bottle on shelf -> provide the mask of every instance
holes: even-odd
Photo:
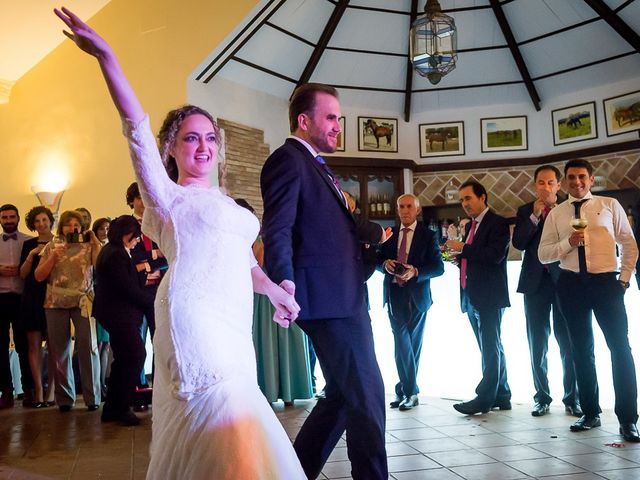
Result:
[[[442,221],[441,230],[441,236],[444,242],[445,241],[448,239],[448,231],[449,223],[447,219],[445,219]]]
[[[378,215],[383,215],[384,211],[383,205],[382,196],[379,195],[377,198],[376,207],[376,211]]]
[[[377,208],[376,210],[377,204],[374,196],[371,197],[370,209],[369,213],[374,216],[377,212]]]
[[[383,199],[383,211],[384,215],[390,215],[391,211],[391,206],[387,195],[385,195]]]

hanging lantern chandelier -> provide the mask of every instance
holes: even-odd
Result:
[[[455,68],[457,57],[457,32],[453,18],[442,13],[438,0],[427,0],[425,7],[425,13],[417,18],[412,24],[410,32],[410,59],[414,68],[421,76],[426,77],[434,85],[439,83],[442,77]]]

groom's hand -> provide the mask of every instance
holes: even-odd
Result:
[[[295,295],[295,285],[293,281],[285,279],[280,283],[280,287],[282,288],[288,293],[293,296]]]

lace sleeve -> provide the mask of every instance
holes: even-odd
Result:
[[[123,119],[123,132],[127,139],[134,171],[145,207],[145,211],[153,211],[163,220],[167,220],[169,208],[175,196],[176,184],[169,179],[161,159],[155,139],[151,130],[148,114],[140,122],[135,123],[127,119]],[[144,232],[156,241],[159,235],[159,231],[148,231]],[[145,215],[145,221],[143,227],[152,227],[151,222],[146,222],[148,215]]]

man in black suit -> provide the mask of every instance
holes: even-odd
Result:
[[[430,279],[442,275],[444,268],[436,236],[433,232],[417,222],[420,206],[418,198],[410,194],[404,194],[397,199],[397,209],[401,226],[393,228],[393,237],[381,247],[378,261],[379,267],[385,274],[383,292],[384,305],[388,305],[388,312],[395,343],[395,361],[400,381],[395,386],[396,399],[390,403],[391,408],[398,408],[403,411],[411,409],[419,404],[418,396],[417,375],[427,312],[432,303],[430,284]]]
[[[487,204],[487,191],[478,181],[466,181],[459,188],[459,196],[464,210],[473,220],[465,226],[464,241],[448,240],[445,244],[450,253],[459,255],[460,277],[461,287],[460,291],[462,312],[467,314],[480,348],[482,356],[482,379],[476,389],[477,396],[471,401],[455,404],[454,408],[461,413],[469,415],[488,412],[491,408],[511,409],[511,394],[507,379],[506,362],[500,335],[502,316],[505,308],[510,306],[508,289],[506,265],[510,235],[508,221],[490,210]]]
[[[302,427],[293,445],[308,478],[316,478],[334,447],[346,429],[347,443],[353,478],[374,480],[388,477],[384,435],[385,417],[383,383],[375,355],[371,325],[365,302],[362,264],[359,241],[360,231],[347,206],[338,184],[319,152],[335,152],[337,136],[340,132],[340,109],[337,92],[333,87],[317,84],[306,84],[295,90],[289,106],[290,136],[266,161],[261,174],[261,186],[264,203],[263,236],[265,247],[265,266],[271,278],[296,297],[301,309],[297,322],[313,343],[326,380],[326,397],[320,399]]]
[[[518,209],[516,225],[513,234],[512,242],[515,248],[525,252],[517,291],[524,294],[524,305],[534,385],[536,392],[534,396],[535,404],[531,413],[534,416],[544,416],[549,410],[549,406],[552,401],[547,374],[547,356],[548,342],[551,330],[550,313],[553,312],[553,330],[560,349],[563,368],[564,402],[567,413],[579,417],[583,415],[579,405],[575,372],[572,351],[566,321],[559,308],[556,293],[556,285],[560,272],[558,262],[544,266],[538,259],[538,248],[545,220],[551,209],[555,207],[557,202],[557,194],[560,188],[561,173],[555,166],[543,165],[536,169],[534,176],[535,188],[537,197],[535,201],[525,204]]]

